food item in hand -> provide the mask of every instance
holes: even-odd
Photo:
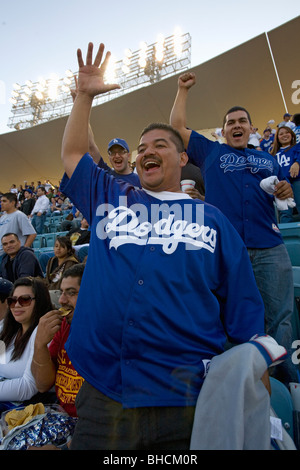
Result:
[[[63,317],[68,315],[71,311],[71,309],[66,307],[62,307],[58,309],[60,310],[59,311],[60,313]]]

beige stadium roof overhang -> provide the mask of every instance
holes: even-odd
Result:
[[[292,96],[295,91],[292,87],[293,82],[300,79],[300,64],[296,54],[300,25],[300,16],[293,20],[265,34],[260,35],[251,40],[192,69],[196,73],[197,84],[190,90],[187,115],[189,127],[198,130],[205,130],[208,136],[210,130],[222,125],[223,114],[233,105],[241,105],[249,110],[254,124],[262,134],[268,120],[273,119],[278,123],[287,109],[291,114],[300,113],[300,104],[293,103]],[[93,108],[91,118],[95,139],[104,158],[106,158],[107,143],[114,137],[122,137],[127,141],[133,152],[136,148],[141,130],[151,122],[168,122],[170,112],[177,89],[177,75],[102,104]],[[18,185],[25,181],[49,180],[55,184],[61,179],[63,172],[60,156],[62,138],[67,118],[63,117],[28,129],[0,135],[0,157],[1,161],[0,190],[7,191],[13,182]],[[277,75],[274,66],[274,61],[276,65]]]

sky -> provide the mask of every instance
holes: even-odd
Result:
[[[234,0],[191,0],[187,2],[172,0],[152,0],[146,3],[139,0],[116,0],[112,2],[97,0],[18,0],[11,2],[1,1],[0,21],[0,134],[13,131],[7,125],[11,112],[10,99],[13,83],[25,84],[26,80],[38,81],[39,77],[49,78],[53,72],[64,78],[66,69],[77,71],[76,49],[81,48],[85,54],[87,45],[90,40],[96,45],[103,42],[117,60],[123,60],[125,48],[137,51],[140,47],[140,43],[144,41],[149,45],[155,43],[160,33],[167,37],[173,34],[176,27],[180,27],[183,34],[187,33],[191,34],[191,67],[196,66],[257,36],[273,29],[300,15],[300,0],[287,6],[280,0],[263,1],[257,0],[238,2]],[[287,44],[290,48],[290,43],[287,37]]]

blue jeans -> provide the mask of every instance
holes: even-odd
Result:
[[[293,208],[288,208],[287,210],[283,211],[279,211],[279,219],[280,223],[288,223],[293,222],[295,221],[293,217]],[[294,198],[296,205],[297,210],[300,215],[300,180],[299,180],[292,182],[292,186],[294,194]]]
[[[265,308],[265,323],[266,333],[275,339],[277,343],[285,347],[289,356],[282,364],[276,367],[276,377],[287,385],[290,382],[299,382],[298,372],[296,367],[292,362],[291,357],[293,352],[292,348],[292,344],[295,338],[292,330],[292,317],[294,306],[294,289],[292,268],[290,259],[284,243],[275,247],[264,249],[248,249],[249,254],[258,288],[261,294]]]
[[[45,213],[40,216],[39,216],[36,214],[34,214],[31,221],[33,226],[37,233],[38,234],[44,233],[44,226],[46,219],[46,213]]]

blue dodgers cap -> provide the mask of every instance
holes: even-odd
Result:
[[[122,139],[116,138],[112,140],[111,140],[108,145],[108,152],[112,146],[117,145],[121,146],[123,148],[128,152],[129,152],[129,147],[126,141]]]
[[[1,277],[0,278],[0,295],[9,295],[13,287],[13,283],[8,280]]]

